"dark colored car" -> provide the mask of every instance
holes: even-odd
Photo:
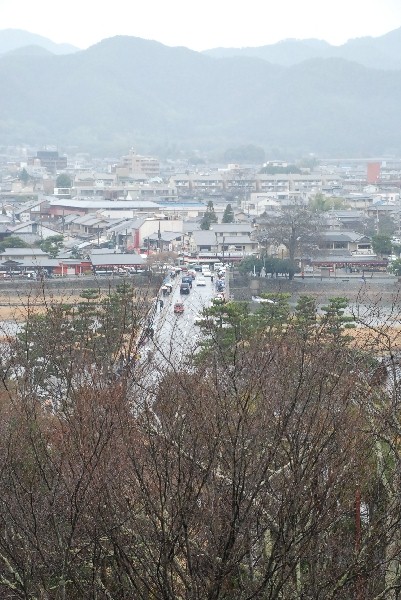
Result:
[[[180,286],[180,294],[190,294],[190,290],[191,288],[189,283],[187,282],[182,282]]]
[[[193,280],[192,276],[188,275],[182,277],[182,283],[188,283],[190,287],[191,288],[192,288],[192,284]]]

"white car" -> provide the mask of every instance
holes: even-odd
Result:
[[[212,275],[211,271],[208,269],[203,271],[202,272],[202,276],[205,277],[211,277]]]
[[[196,286],[206,286],[207,282],[206,281],[202,276],[201,278],[197,278],[196,282]]]
[[[252,301],[258,303],[263,303],[276,304],[276,302],[270,299],[262,298],[258,296],[252,296]]]
[[[226,300],[224,294],[220,293],[219,292],[212,300],[212,302],[213,306],[221,304],[224,304]]]

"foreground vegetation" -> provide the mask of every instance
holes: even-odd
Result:
[[[396,599],[400,593],[401,435],[397,365],[393,354],[388,356],[388,368],[367,348],[356,347],[344,328],[354,320],[344,317],[345,299],[333,299],[319,316],[312,298],[302,297],[295,311],[289,311],[287,296],[278,295],[253,315],[244,304],[219,305],[205,314],[203,348],[182,365],[123,361],[124,368],[113,368],[131,339],[137,339],[140,326],[134,292],[124,287],[105,302],[88,293],[78,309],[53,305],[39,320],[34,315],[3,356],[0,404],[0,597],[23,599],[254,599]]]

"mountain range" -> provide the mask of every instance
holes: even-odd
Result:
[[[26,47],[30,48],[34,46],[44,49],[55,54],[68,54],[80,50],[73,45],[56,43],[43,36],[22,30],[16,29],[6,29],[4,30],[0,30],[0,54],[23,49]]]
[[[143,152],[151,152],[157,155],[198,151],[219,154],[229,148],[245,145],[255,145],[275,154],[294,155],[313,153],[319,156],[370,156],[399,154],[401,150],[401,80],[399,71],[389,69],[387,64],[380,68],[371,68],[341,57],[311,57],[296,64],[273,64],[262,58],[244,55],[219,57],[181,47],[171,48],[157,42],[126,36],[117,36],[103,40],[87,49],[61,54],[29,45],[0,55],[0,79],[3,85],[0,100],[0,145],[32,144],[41,147],[52,144],[62,148],[72,148],[104,154],[126,151],[131,145]]]
[[[205,54],[218,58],[224,58],[237,56],[259,58],[278,65],[287,66],[298,64],[306,60],[321,58],[340,58],[358,63],[369,68],[384,69],[401,69],[401,27],[379,37],[364,37],[348,40],[345,44],[334,46],[324,41],[315,39],[286,39],[274,44],[257,47],[231,48],[216,48],[205,51]]]

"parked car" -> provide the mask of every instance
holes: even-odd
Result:
[[[196,284],[198,286],[206,286],[207,282],[206,281],[203,277],[201,277],[197,279]]]
[[[215,305],[216,304],[224,304],[225,302],[225,298],[223,294],[218,294],[212,299],[212,303]]]
[[[184,304],[179,302],[176,302],[174,305],[174,313],[177,314],[182,314],[184,311]]]
[[[190,294],[191,287],[189,283],[185,282],[182,282],[180,286],[180,294]]]
[[[276,304],[276,302],[270,299],[263,298],[259,296],[252,296],[252,301],[258,303],[263,303]]]

